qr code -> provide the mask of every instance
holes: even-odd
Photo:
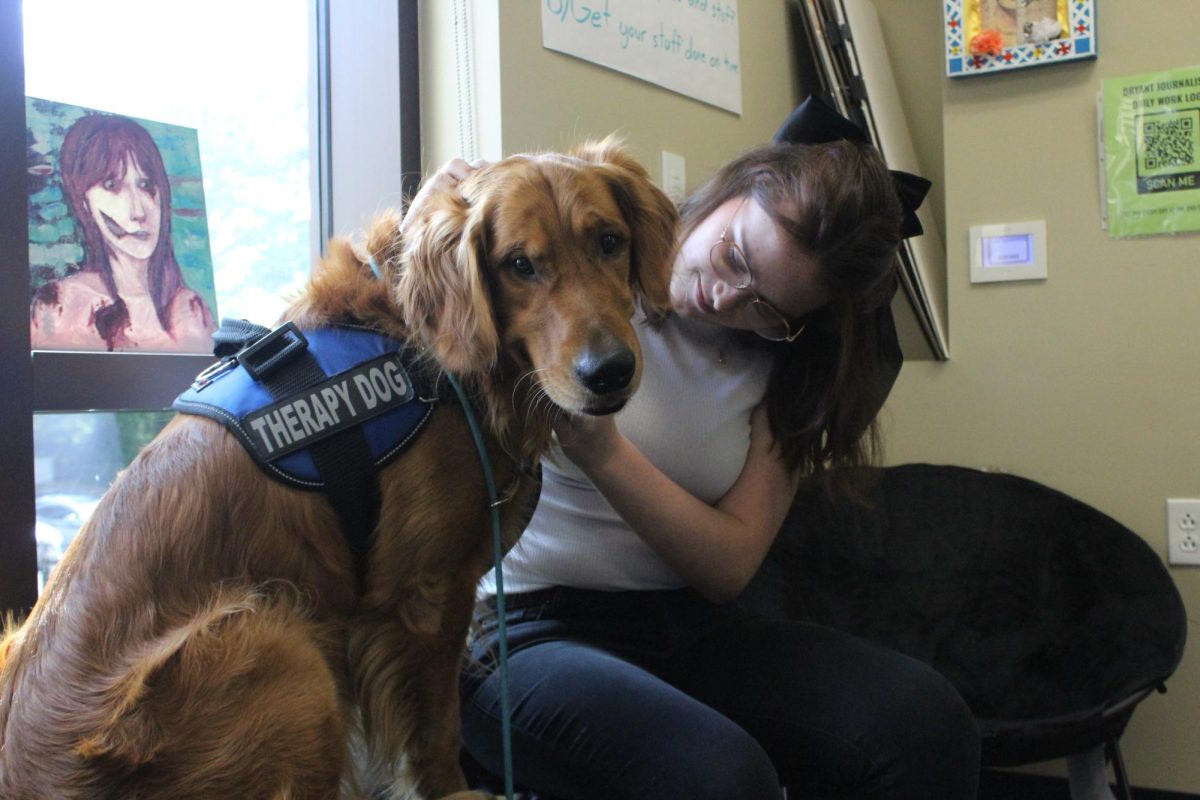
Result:
[[[1169,119],[1148,119],[1143,121],[1142,133],[1143,151],[1143,164],[1148,171],[1192,166],[1195,162],[1195,154],[1197,150],[1196,135],[1196,125],[1192,116],[1177,116]]]

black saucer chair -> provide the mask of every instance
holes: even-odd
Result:
[[[799,496],[769,557],[742,599],[761,613],[816,622],[857,634],[921,659],[939,670],[957,687],[979,721],[985,767],[1013,766],[1067,757],[1073,798],[1110,797],[1104,760],[1111,760],[1119,793],[1132,798],[1117,742],[1138,703],[1156,689],[1162,691],[1180,661],[1186,636],[1186,614],[1179,593],[1158,555],[1136,534],[1087,504],[1025,478],[958,467],[917,464],[874,469],[866,505],[833,501],[820,489]]]

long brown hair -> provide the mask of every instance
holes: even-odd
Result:
[[[852,468],[869,464],[878,452],[879,439],[875,416],[879,403],[876,375],[879,368],[881,343],[873,311],[890,301],[896,285],[896,255],[903,213],[892,179],[879,152],[869,145],[840,141],[816,145],[775,144],[758,147],[732,160],[689,197],[682,207],[682,239],[727,200],[750,195],[803,252],[816,259],[819,281],[832,300],[804,317],[805,330],[793,343],[772,343],[750,336],[776,355],[766,397],[770,425],[788,466],[806,477],[820,478],[836,469],[838,474],[854,474]]]
[[[85,257],[80,269],[99,273],[114,303],[97,312],[96,327],[101,336],[111,342],[129,322],[129,312],[116,287],[104,238],[87,206],[84,196],[88,189],[107,178],[122,173],[127,158],[132,158],[146,174],[156,191],[161,207],[158,241],[149,259],[147,281],[158,319],[164,330],[171,332],[170,308],[173,297],[183,286],[183,278],[173,250],[171,231],[172,210],[170,185],[159,149],[148,132],[134,120],[121,116],[102,114],[89,114],[76,121],[65,135],[60,153],[60,168],[65,192],[75,217],[83,232]]]

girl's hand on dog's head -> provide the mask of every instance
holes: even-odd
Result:
[[[481,159],[469,162],[459,158],[454,158],[444,164],[432,175],[427,178],[409,204],[403,219],[400,224],[400,231],[404,232],[408,226],[409,221],[416,218],[422,208],[428,203],[430,198],[439,193],[452,190],[456,185],[476,170],[491,163]]]
[[[438,182],[439,188],[445,189],[464,179],[472,173],[490,163],[482,159],[478,159],[468,162],[460,158],[454,158],[442,165],[427,183]]]

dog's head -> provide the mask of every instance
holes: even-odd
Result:
[[[641,375],[641,354],[631,322],[637,298],[652,312],[666,307],[678,216],[675,206],[650,180],[645,170],[610,138],[567,154],[518,155],[477,170],[456,186],[431,199],[407,228],[395,290],[407,323],[448,371],[464,375],[487,373],[500,367],[531,376],[538,390],[565,411],[603,415],[620,409],[636,389]]]

